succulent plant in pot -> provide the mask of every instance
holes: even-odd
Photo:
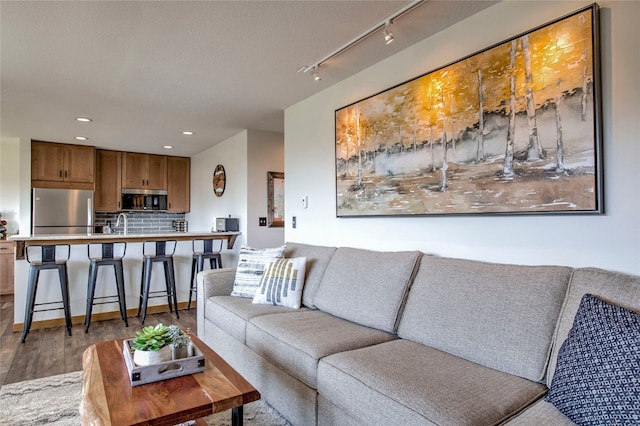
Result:
[[[150,365],[171,360],[171,352],[170,345],[172,341],[172,337],[170,329],[162,324],[144,327],[141,331],[136,332],[136,337],[134,338],[131,346],[135,349],[134,356],[134,362],[138,365]]]
[[[182,330],[179,326],[175,325],[171,325],[168,327],[171,340],[171,351],[172,359],[178,359],[185,358],[189,356],[189,345],[191,341],[189,335]]]

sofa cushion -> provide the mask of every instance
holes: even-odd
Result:
[[[542,425],[565,426],[575,426],[574,422],[564,415],[552,404],[540,399],[513,418],[506,422],[505,425],[512,426],[538,426]]]
[[[262,249],[258,249],[246,246],[242,246],[240,250],[233,288],[231,295],[239,297],[253,298],[260,283],[265,266],[268,262],[277,258],[282,258],[286,247],[284,245],[279,247]]]
[[[318,360],[328,355],[338,352],[372,345],[398,338],[395,335],[349,322],[320,311],[305,310],[283,314],[259,316],[251,319],[247,326],[247,333],[246,344],[255,352],[278,366],[311,387],[316,388],[316,377]]]
[[[311,245],[299,243],[287,242],[286,245],[285,257],[289,258],[296,257],[307,257],[305,277],[305,282],[303,288],[302,304],[310,308],[314,308],[313,299],[323,276],[326,268],[336,250],[336,247],[331,247]]]
[[[524,266],[488,263],[468,260],[424,256],[408,298],[398,331],[399,336],[442,350],[492,368],[532,380],[539,381],[544,379],[552,338],[569,280],[571,269],[566,267],[550,266]]]
[[[582,268],[575,270],[572,274],[568,291],[559,321],[550,360],[547,380],[547,384],[550,388],[558,355],[561,345],[567,338],[582,298],[587,292],[609,303],[617,305],[636,312],[640,312],[640,277],[593,268]]]
[[[253,303],[258,304],[267,304],[290,307],[296,309],[300,308],[305,275],[306,257],[295,257],[297,258],[276,259],[267,263],[258,289],[253,299]]]
[[[338,248],[327,267],[320,285],[314,299],[314,303],[319,309],[339,317],[367,326],[390,332],[396,331],[399,312],[415,273],[416,266],[421,256],[420,252],[381,252],[350,248]]]
[[[256,316],[278,313],[293,312],[293,308],[269,305],[257,305],[253,304],[251,299],[235,297],[236,296],[218,296],[209,298],[206,302],[205,318],[243,343],[245,343],[246,329],[247,320]]]
[[[321,360],[318,369],[318,392],[334,404],[360,419],[365,424],[392,424],[483,425],[498,424],[537,400],[546,392],[546,386],[474,363],[444,352],[410,341],[400,339],[367,348],[334,354]]]
[[[564,414],[578,424],[640,424],[640,314],[605,302],[589,294],[585,294],[582,299],[569,334],[559,350],[555,372],[550,389],[544,400],[552,403]]]

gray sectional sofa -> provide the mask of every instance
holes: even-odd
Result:
[[[569,332],[582,297],[586,292],[640,313],[640,278],[593,268],[508,265],[432,256],[417,251],[385,252],[287,243],[286,257],[307,257],[307,270],[301,309],[251,303],[251,299],[230,296],[236,270],[229,268],[202,272],[198,276],[197,313],[197,334],[260,391],[263,398],[294,425],[504,425],[574,424],[544,398],[550,386],[559,349]]]

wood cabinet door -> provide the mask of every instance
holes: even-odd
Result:
[[[95,147],[79,145],[65,145],[64,147],[65,157],[64,181],[69,182],[73,182],[94,183],[95,155]]]
[[[0,241],[0,295],[14,294],[14,243],[11,241]]]
[[[95,211],[116,212],[121,210],[121,173],[122,167],[121,152],[117,151],[103,150],[96,150],[96,186],[94,198]]]
[[[167,190],[167,156],[155,155],[148,155],[148,174],[145,188],[161,190]]]
[[[55,143],[32,141],[31,148],[31,176],[32,180],[41,181],[55,181],[62,182],[64,178],[64,145]]]
[[[147,188],[146,183],[148,176],[148,155],[146,154],[123,152],[122,155],[122,188],[136,189]]]
[[[190,212],[190,158],[186,157],[174,157],[170,156],[167,160],[167,174],[168,180],[167,184],[168,202],[168,211],[175,212]]]

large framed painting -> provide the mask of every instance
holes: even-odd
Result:
[[[598,18],[598,5],[594,4],[450,64],[335,111],[336,203],[338,217],[418,215],[603,213]]]

